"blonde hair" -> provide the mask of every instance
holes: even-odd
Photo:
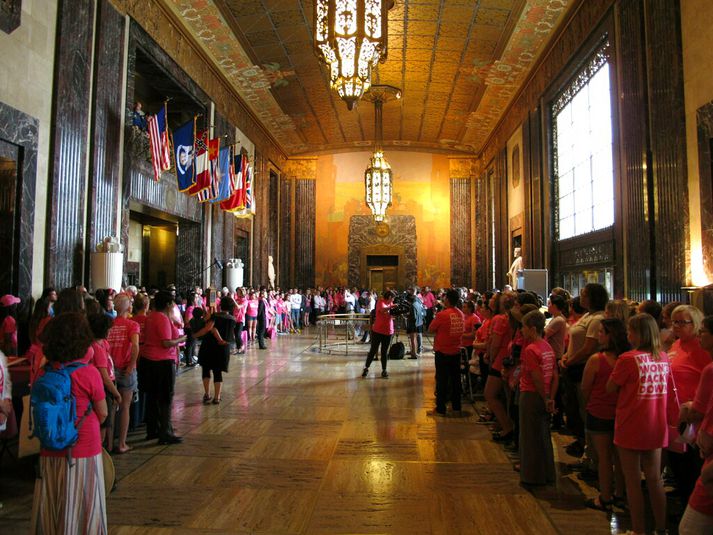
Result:
[[[131,300],[127,294],[121,294],[117,295],[114,299],[114,307],[116,311],[117,315],[121,315],[129,310],[131,306]]]
[[[605,308],[605,313],[607,318],[617,319],[621,320],[625,325],[631,314],[631,310],[629,305],[626,301],[619,299],[616,300],[612,300],[608,302]]]
[[[650,314],[644,313],[639,313],[630,318],[628,324],[628,328],[638,334],[639,340],[638,346],[634,349],[645,350],[649,350],[655,359],[659,359],[662,350],[660,338],[660,333],[657,322]]]
[[[671,319],[678,314],[688,314],[693,322],[694,332],[698,332],[701,326],[704,316],[702,312],[697,308],[693,306],[689,305],[680,305],[675,308],[671,314]]]

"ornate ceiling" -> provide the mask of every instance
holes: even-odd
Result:
[[[486,141],[552,35],[575,0],[398,0],[389,14],[388,59],[375,70],[374,81],[403,88],[403,99],[384,104],[384,141],[385,147],[476,154]],[[312,0],[164,0],[289,155],[371,148],[374,136],[373,105],[363,101],[352,111],[329,89],[327,72],[311,49]]]

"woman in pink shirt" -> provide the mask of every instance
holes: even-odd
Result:
[[[510,292],[493,295],[490,307],[495,315],[491,321],[488,345],[485,357],[490,366],[488,377],[485,387],[484,395],[489,409],[494,415],[500,427],[500,434],[496,436],[500,440],[507,442],[514,438],[514,424],[500,398],[504,385],[502,377],[503,361],[508,351],[509,345],[513,335],[513,331],[510,321],[509,312],[516,302],[516,295]]]
[[[20,302],[19,298],[8,294],[0,298],[0,334],[2,338],[0,341],[0,349],[7,355],[17,355],[17,333],[16,312],[17,306]]]
[[[588,507],[609,512],[613,504],[618,500],[623,500],[624,492],[624,480],[620,463],[614,452],[613,436],[617,398],[617,393],[607,393],[606,386],[618,358],[623,353],[630,350],[626,327],[620,319],[607,318],[602,320],[598,334],[598,343],[603,349],[588,359],[583,375],[582,386],[583,395],[586,406],[586,430],[590,436],[598,457],[598,473],[600,493],[598,497],[584,502]],[[616,479],[612,475],[612,466],[616,468]],[[616,487],[612,496],[612,485],[615,481]]]
[[[521,330],[525,343],[520,358],[521,364],[519,410],[519,449],[521,462],[520,471],[521,482],[526,485],[544,485],[554,483],[556,477],[553,451],[549,428],[550,416],[555,410],[554,396],[558,386],[558,378],[555,354],[548,342],[543,339],[545,320],[544,315],[536,309],[523,315]]]
[[[699,309],[689,305],[679,305],[671,315],[671,322],[673,334],[676,339],[668,353],[673,379],[676,386],[679,404],[684,404],[693,401],[701,378],[703,369],[712,362],[710,354],[702,348],[697,335],[701,327],[703,315]],[[685,503],[693,491],[702,467],[702,460],[698,452],[694,448],[686,447],[685,451],[668,449],[668,463],[675,477],[677,489]],[[672,436],[669,441],[673,442],[678,436]]]
[[[76,403],[76,410],[79,439],[71,449],[72,465],[68,462],[68,452],[42,449],[40,453],[39,476],[36,481],[31,527],[32,533],[55,534],[107,534],[106,506],[100,426],[107,416],[104,386],[99,371],[93,366],[84,365],[71,373],[71,391]],[[50,366],[58,367],[82,360],[92,343],[92,333],[84,313],[68,312],[56,316],[47,326],[44,333],[44,353]]]
[[[699,428],[697,443],[700,449],[701,456],[705,459],[704,465],[679,526],[679,535],[697,535],[701,533],[713,533],[713,363],[709,363],[703,371],[694,401],[682,405],[681,416],[683,422],[695,424]],[[702,320],[699,332],[699,338],[701,346],[709,355],[713,355],[713,316],[707,316]]]
[[[250,292],[248,296],[246,315],[246,320],[248,332],[248,337],[250,342],[254,342],[256,338],[257,319],[259,302],[258,297],[254,292]]]
[[[388,351],[394,330],[394,325],[393,318],[390,313],[395,295],[391,290],[387,290],[383,293],[383,297],[376,304],[376,309],[375,319],[371,329],[371,345],[362,374],[362,378],[368,376],[369,367],[374,359],[378,349],[381,345],[381,363],[382,369],[381,378],[388,378],[387,365],[388,355]]]
[[[242,338],[242,334],[244,329],[246,318],[246,312],[248,307],[248,303],[243,290],[239,288],[236,292],[235,307],[233,310],[233,314],[236,322],[235,327],[235,339],[237,351],[238,354],[244,354],[246,349],[243,345]]]
[[[671,374],[667,355],[660,348],[660,333],[655,319],[647,313],[639,313],[630,318],[627,333],[628,339],[634,349],[621,355],[615,365],[607,385],[607,393],[618,392],[615,422],[614,438],[624,474],[632,524],[633,534],[645,534],[644,498],[641,487],[641,470],[644,472],[657,530],[664,532],[666,528],[666,499],[661,476],[661,451],[668,443],[668,429],[667,410],[668,392],[672,390]]]
[[[154,311],[148,316],[145,324],[144,343],[139,361],[139,388],[146,393],[146,408],[147,440],[158,439],[160,445],[182,443],[182,438],[175,435],[171,423],[171,410],[175,384],[176,364],[176,347],[185,340],[185,336],[176,336],[175,328],[170,318],[171,311],[175,305],[174,299],[170,292],[162,291],[154,297]]]

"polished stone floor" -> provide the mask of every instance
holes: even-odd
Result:
[[[570,476],[562,476],[556,486],[530,493],[519,486],[518,476],[504,450],[490,441],[488,427],[476,424],[475,409],[466,403],[467,417],[434,419],[425,413],[433,407],[434,374],[432,353],[419,360],[390,361],[388,379],[379,378],[375,362],[369,378],[361,379],[363,356],[318,353],[314,333],[278,337],[269,351],[249,350],[246,356],[234,356],[226,379],[222,405],[203,405],[199,369],[183,372],[177,382],[174,422],[177,431],[186,438],[182,445],[156,447],[155,442],[143,442],[141,433],[132,434],[133,452],[114,457],[119,487],[108,497],[108,518],[112,534],[231,534],[254,533],[291,534],[436,534],[455,533],[484,534],[616,533],[618,518],[582,507],[583,498],[596,492]],[[5,461],[0,476],[0,534],[27,533],[32,486],[30,461]],[[558,463],[569,462],[558,443]]]

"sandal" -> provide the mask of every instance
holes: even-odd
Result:
[[[204,394],[203,399],[203,403],[206,404],[210,402],[211,400],[211,399],[210,395],[206,394]]]
[[[599,510],[605,512],[611,512],[614,500],[604,500],[601,495],[596,496],[598,497],[587,499],[585,502],[585,506],[592,509]]]
[[[221,399],[219,398],[215,398],[212,400],[212,404],[216,405],[221,403]]]

